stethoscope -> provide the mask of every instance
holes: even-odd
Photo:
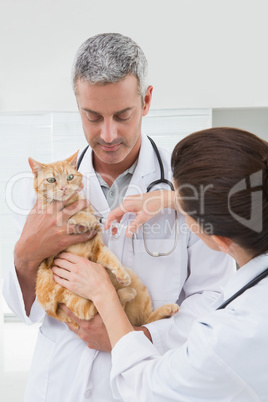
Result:
[[[260,281],[268,276],[268,269],[267,267],[264,271],[254,278],[249,282],[233,295],[219,306],[217,309],[218,310],[224,309],[230,303],[245,292],[247,290],[251,288],[260,282]]]
[[[162,160],[157,146],[153,140],[148,136],[157,158],[159,166],[160,172],[160,178],[150,183],[147,187],[146,192],[150,192],[153,187],[159,184],[167,184],[173,192],[174,191],[174,187],[171,181],[170,181],[164,177],[164,168]],[[149,250],[145,234],[144,225],[143,228],[143,238],[145,251],[151,256],[153,257],[168,256],[176,249],[178,241],[178,224],[177,226],[178,216],[176,209],[174,212],[175,214],[175,228],[174,243],[172,248],[166,252],[152,251]],[[77,170],[78,170],[85,155],[89,147],[89,144],[82,152],[78,160],[77,165]],[[133,250],[134,252],[134,247]]]

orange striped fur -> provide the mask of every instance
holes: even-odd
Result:
[[[69,222],[78,226],[85,231],[96,229],[97,233],[94,238],[86,242],[73,245],[62,251],[70,252],[104,265],[115,288],[132,325],[138,326],[173,315],[179,310],[177,304],[167,304],[153,311],[151,299],[146,287],[132,270],[123,267],[119,260],[103,243],[101,229],[91,207],[88,207],[69,218]],[[29,163],[34,174],[34,188],[42,204],[43,211],[52,203],[69,198],[67,206],[82,197],[76,192],[82,184],[82,175],[76,169],[77,153],[65,160],[43,165],[29,157]],[[78,296],[54,282],[52,268],[54,259],[58,256],[51,256],[42,262],[38,270],[36,284],[36,293],[38,301],[49,315],[64,322],[71,321],[59,306],[62,302],[80,319],[89,320],[98,312],[91,301]]]

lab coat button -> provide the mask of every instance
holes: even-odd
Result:
[[[115,192],[111,191],[110,190],[109,195],[112,199],[114,197],[114,193]]]
[[[85,398],[89,399],[91,397],[92,391],[91,389],[87,389],[84,395],[85,397]]]

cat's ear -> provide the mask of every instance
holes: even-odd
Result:
[[[66,159],[66,162],[76,169],[77,163],[77,159],[79,151],[78,151],[70,157]]]
[[[38,162],[32,158],[30,157],[29,156],[28,161],[30,166],[32,170],[33,174],[37,175],[40,171],[44,169],[46,165],[39,162]]]

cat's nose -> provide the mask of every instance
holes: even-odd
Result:
[[[63,192],[64,193],[65,193],[67,189],[66,185],[65,187],[61,187],[61,189]]]

